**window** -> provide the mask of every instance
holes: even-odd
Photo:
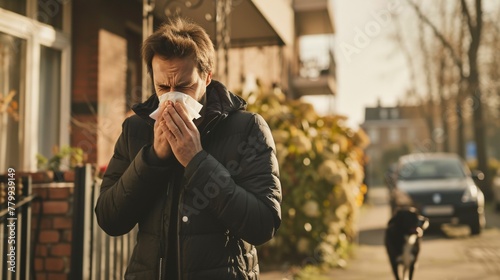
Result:
[[[409,162],[404,165],[401,169],[399,173],[399,177],[404,180],[411,180],[434,179],[459,178],[465,178],[465,173],[460,162],[454,159],[449,159],[443,158],[441,159],[432,159]]]
[[[400,140],[400,133],[398,128],[390,128],[388,138],[389,138],[389,142],[399,142]]]
[[[391,118],[394,119],[398,119],[399,117],[399,112],[397,108],[393,108],[392,110],[391,108]]]
[[[37,0],[37,4],[38,10],[36,14],[36,19],[40,22],[53,26],[55,28],[62,29],[63,21],[63,5],[60,3],[64,3],[66,1],[56,0]]]
[[[20,155],[22,151],[20,144],[20,111],[21,103],[25,101],[20,98],[24,96],[23,77],[25,67],[26,55],[26,41],[0,32],[0,154],[5,156],[0,159],[0,170],[4,171],[9,167],[17,167],[20,163]]]
[[[388,110],[386,109],[381,109],[379,113],[379,114],[380,119],[384,119],[383,120],[388,118]]]
[[[26,15],[26,4],[27,0],[0,0],[0,8],[22,15]]]
[[[379,140],[379,131],[375,128],[371,128],[370,130],[369,128],[368,134],[370,141],[374,144],[378,142]]]
[[[7,167],[13,167],[21,171],[36,171],[36,154],[40,153],[50,157],[53,145],[64,145],[69,143],[70,97],[70,38],[68,30],[70,21],[71,1],[45,0],[0,0],[0,99],[5,100],[14,91],[14,97],[9,103],[9,114],[2,111],[5,106],[0,108],[0,169],[5,171]]]

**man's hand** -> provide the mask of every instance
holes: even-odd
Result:
[[[154,143],[153,147],[156,154],[160,159],[165,159],[172,155],[172,150],[166,135],[165,130],[168,130],[166,123],[166,121],[163,116],[163,112],[166,112],[166,102],[160,105],[160,114],[154,125]]]
[[[185,168],[194,156],[203,149],[201,143],[199,131],[193,122],[189,118],[184,107],[181,103],[177,102],[175,104],[168,100],[166,110],[163,111],[162,116],[166,123],[166,128],[163,132],[165,133],[171,148],[178,161],[179,161]]]

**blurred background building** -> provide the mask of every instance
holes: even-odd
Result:
[[[53,146],[69,145],[83,148],[88,162],[106,165],[112,153],[114,143],[120,132],[120,124],[130,111],[130,106],[152,94],[140,56],[140,46],[145,37],[167,18],[179,15],[194,20],[207,30],[217,49],[217,68],[214,78],[223,81],[232,91],[261,89],[281,88],[289,98],[302,98],[306,96],[334,96],[336,92],[335,63],[332,44],[335,30],[331,0],[220,0],[216,1],[196,0],[130,0],[126,1],[110,0],[105,1],[89,0],[0,0],[0,96],[2,100],[0,112],[0,169],[4,170],[10,166],[27,171],[36,171],[36,153],[51,156]]]
[[[368,161],[366,167],[366,181],[369,186],[384,184],[384,177],[390,166],[398,160],[399,156],[412,152],[425,151],[431,141],[431,137],[427,128],[425,120],[421,113],[421,108],[417,106],[402,105],[387,107],[381,105],[380,100],[376,107],[369,107],[365,108],[365,120],[361,125],[362,129],[366,132],[371,142],[365,150]]]

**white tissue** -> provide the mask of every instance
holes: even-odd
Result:
[[[173,103],[178,102],[182,103],[185,106],[188,116],[191,120],[200,118],[201,116],[199,113],[203,105],[202,105],[194,99],[188,95],[181,92],[167,92],[169,93],[162,94],[159,98],[159,104],[161,104],[168,101],[172,101]],[[157,109],[149,115],[152,119],[156,120],[159,115],[159,109]]]

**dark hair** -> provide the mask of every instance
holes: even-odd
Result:
[[[192,57],[195,61],[200,75],[206,76],[208,73],[213,71],[215,53],[213,44],[205,30],[199,25],[182,18],[175,18],[168,22],[163,24],[151,35],[145,40],[142,46],[142,56],[147,66],[149,75],[152,77],[152,59],[156,54],[167,59]]]

